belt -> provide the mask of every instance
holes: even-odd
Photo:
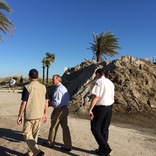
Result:
[[[94,105],[97,107],[112,107],[112,105],[107,105],[109,106],[103,105]]]
[[[63,105],[65,106],[59,107],[62,108],[67,107],[67,105]]]
[[[68,106],[66,105],[62,106],[54,109],[64,108]]]

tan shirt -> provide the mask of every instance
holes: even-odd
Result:
[[[25,111],[25,118],[28,119],[35,119],[42,118],[42,117],[44,113],[45,104],[46,96],[45,97],[46,93],[46,89],[45,85],[42,84],[37,81],[33,81],[31,82],[27,85],[25,86],[29,94],[29,95]]]

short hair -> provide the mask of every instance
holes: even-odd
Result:
[[[35,79],[38,78],[38,71],[36,69],[32,69],[29,71],[29,75],[30,77]]]
[[[59,80],[60,83],[62,80],[62,79],[60,75],[56,74],[52,76],[55,77]]]
[[[101,67],[99,70],[98,68],[95,72],[97,75],[97,73],[102,76],[103,75],[105,75],[104,71]]]

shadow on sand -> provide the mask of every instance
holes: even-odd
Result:
[[[2,128],[0,128],[0,138],[1,138],[8,141],[9,142],[19,142],[24,141],[23,136],[19,131],[15,131],[10,129]],[[9,156],[13,155],[22,156],[23,154],[19,152],[6,147],[6,144],[3,145],[3,143],[1,143],[0,148],[0,156]]]
[[[4,128],[0,128],[0,138],[12,143],[24,142],[24,139],[22,133],[19,131],[17,131],[9,129]],[[94,151],[87,150],[74,146],[73,145],[72,151],[68,152],[61,150],[60,147],[64,145],[63,144],[56,142],[55,141],[55,146],[51,149],[58,151],[59,153],[60,151],[60,156],[62,152],[63,153],[65,153],[71,156],[79,156],[76,154],[74,154],[74,151],[78,151],[84,153],[91,154],[95,154]],[[17,150],[13,150],[9,148],[7,148],[6,143],[1,143],[0,146],[0,156],[10,156],[12,155],[21,156],[24,154],[20,152],[19,152],[17,148]],[[48,141],[44,139],[39,137],[38,142],[39,145],[42,145],[42,143]]]
[[[46,148],[50,148],[59,152],[60,152],[60,156],[62,152],[63,153],[67,154],[71,156],[81,156],[76,154],[75,155],[74,151],[78,151],[84,153],[88,154],[86,155],[91,154],[96,155],[95,151],[88,150],[84,149],[74,146],[72,147],[72,151],[68,152],[69,151],[65,151],[60,148],[62,146],[64,146],[64,144],[56,142],[55,143],[53,147],[48,147]],[[42,145],[42,143],[47,141],[47,140],[40,138],[38,140],[38,144],[41,145]]]

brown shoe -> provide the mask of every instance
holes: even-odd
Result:
[[[43,142],[42,144],[43,146],[51,148],[55,146],[53,145],[52,145],[47,142]]]
[[[61,146],[61,149],[69,152],[69,151],[73,150],[70,148],[66,148],[68,147]]]

